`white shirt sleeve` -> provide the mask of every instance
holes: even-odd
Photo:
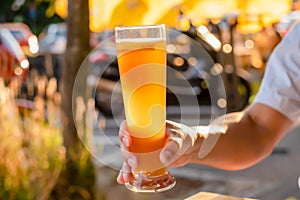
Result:
[[[266,71],[260,88],[254,102],[258,102],[269,106],[280,112],[291,120],[295,122],[300,115],[300,23],[297,23],[288,33],[277,46],[270,57],[266,67]]]

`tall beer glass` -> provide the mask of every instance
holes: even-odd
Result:
[[[160,161],[159,156],[160,151],[164,144],[166,139],[165,132],[166,108],[166,33],[164,25],[152,25],[150,26],[142,26],[120,27],[115,27],[117,53],[121,84],[128,131],[132,138],[132,142],[129,151],[138,157],[139,167],[133,170],[134,180],[130,182],[125,183],[128,189],[138,192],[158,192],[167,190],[173,187],[176,183],[175,178],[171,175]]]

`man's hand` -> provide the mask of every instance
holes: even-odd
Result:
[[[166,129],[167,139],[165,145],[160,153],[159,158],[163,164],[167,167],[178,167],[183,166],[190,162],[193,158],[198,156],[199,145],[193,145],[196,143],[200,143],[196,141],[197,137],[197,134],[194,129],[184,125],[169,121],[167,121],[167,125]],[[129,181],[133,178],[132,169],[137,168],[138,164],[138,159],[133,153],[129,152],[129,148],[132,142],[132,140],[127,130],[127,126],[125,121],[121,123],[119,132],[120,146],[122,155],[124,162],[122,168],[119,173],[117,180],[118,183],[122,184]]]
[[[119,174],[117,178],[117,182],[120,184],[125,184],[123,183],[128,182],[133,179],[132,169],[136,168],[138,166],[138,162],[136,157],[132,154],[130,154],[129,149],[130,144],[131,146],[132,141],[130,136],[127,131],[127,126],[125,121],[123,121],[120,126],[119,133],[120,146],[123,159],[124,160],[122,168],[119,172]]]

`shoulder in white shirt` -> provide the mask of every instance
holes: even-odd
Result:
[[[300,115],[300,23],[297,23],[287,34],[273,51],[266,66],[266,70],[261,86],[257,95],[254,102],[258,102],[269,106],[280,112],[291,120],[295,122]]]

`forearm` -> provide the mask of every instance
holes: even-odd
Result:
[[[203,142],[203,138],[198,138],[193,149],[192,159],[189,161],[192,163],[204,164],[218,168],[229,170],[236,170],[246,168],[258,162],[263,159],[271,153],[274,147],[290,127],[292,123],[285,117],[281,114],[261,104],[256,104],[247,111],[239,123],[230,124],[226,133],[221,135],[218,141],[210,153],[205,157],[200,159],[197,154]]]
[[[191,162],[212,166],[218,168],[229,170],[235,170],[245,168],[254,164],[265,157],[270,153],[267,149],[269,149],[258,137],[263,134],[264,131],[258,129],[252,124],[248,120],[244,122],[244,117],[241,122],[234,124],[230,125],[228,129],[225,134],[221,134],[220,138],[209,154],[205,157],[200,160],[198,156],[194,156]],[[197,145],[199,149],[203,142],[203,138],[198,138]]]

